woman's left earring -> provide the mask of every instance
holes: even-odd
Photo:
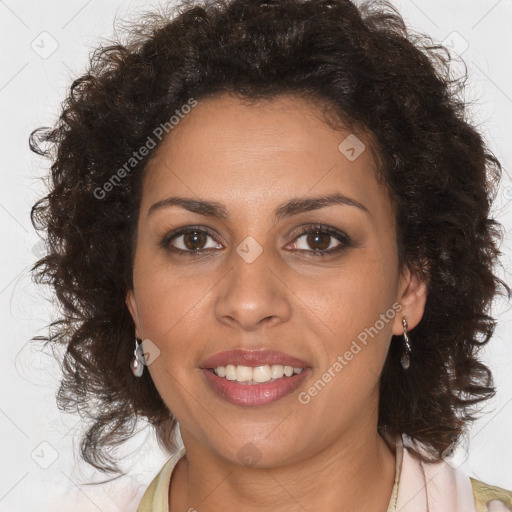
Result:
[[[410,361],[411,345],[409,340],[407,328],[408,326],[405,316],[404,318],[403,316],[402,321],[404,332],[403,336],[404,338],[405,350],[401,357],[401,365],[406,371],[410,366]]]
[[[135,348],[133,353],[134,355],[131,361],[130,366],[133,373],[135,377],[141,377],[143,372],[145,361],[142,344],[135,336]]]

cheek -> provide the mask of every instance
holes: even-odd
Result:
[[[387,354],[392,333],[393,318],[397,313],[392,307],[395,301],[392,284],[382,271],[380,264],[375,266],[365,265],[351,267],[352,271],[340,272],[339,277],[329,281],[329,287],[324,289],[324,293],[316,295],[316,301],[309,311],[308,323],[316,322],[319,328],[314,330],[320,333],[317,339],[317,353],[322,353],[319,367],[303,399],[310,400],[311,407],[323,410],[327,407],[332,408],[331,419],[332,432],[333,436],[337,427],[353,417],[363,418],[372,407],[368,406],[377,400],[379,379]],[[338,404],[333,409],[331,404]]]
[[[190,383],[194,381],[197,368],[197,356],[202,350],[201,344],[207,342],[204,330],[205,315],[204,314],[205,302],[209,297],[208,292],[211,288],[204,279],[186,280],[176,278],[176,272],[171,272],[168,267],[145,265],[140,265],[144,272],[140,271],[135,283],[137,294],[139,313],[144,337],[150,339],[160,350],[158,358],[147,368],[158,391],[164,402],[171,411],[177,411],[195,418],[201,412],[194,409],[197,400],[190,400],[190,396],[196,395],[197,391]]]
[[[134,284],[137,295],[137,301],[143,336],[149,339],[158,346],[161,352],[161,359],[159,363],[165,362],[165,366],[170,368],[176,366],[184,367],[183,362],[193,361],[193,357],[197,350],[191,350],[191,340],[207,341],[204,333],[205,309],[209,306],[205,303],[211,299],[212,285],[205,276],[198,276],[184,278],[176,268],[171,269],[170,265],[155,262],[141,254],[134,272]],[[155,372],[162,365],[155,362]],[[202,329],[202,336],[197,335]]]
[[[339,356],[348,352],[346,359],[350,358],[350,367],[363,367],[373,372],[379,372],[387,353],[388,344],[392,334],[392,321],[397,312],[392,307],[396,300],[395,292],[397,275],[392,270],[392,255],[377,251],[358,251],[333,274],[315,294],[309,294],[310,300],[309,304],[312,311],[311,322],[316,315],[321,321],[320,325],[326,351],[331,364]]]

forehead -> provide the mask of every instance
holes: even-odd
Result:
[[[148,164],[144,183],[142,208],[171,195],[182,195],[212,199],[227,204],[237,202],[241,208],[256,206],[264,208],[266,204],[279,203],[291,197],[325,194],[337,191],[349,195],[367,205],[369,210],[389,210],[389,200],[384,189],[377,179],[376,163],[367,138],[359,133],[355,134],[347,129],[335,129],[324,121],[320,104],[292,96],[281,96],[269,100],[250,102],[228,95],[200,100],[190,113],[185,115],[162,142],[153,158]]]

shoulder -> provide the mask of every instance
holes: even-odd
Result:
[[[471,482],[475,502],[476,512],[507,512],[512,511],[512,491],[507,490],[500,487],[491,485],[471,477],[469,477]]]

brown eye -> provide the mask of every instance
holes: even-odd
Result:
[[[194,232],[196,231],[183,235],[183,244],[187,249],[192,250],[202,249],[206,242],[206,236],[204,232]]]
[[[294,250],[300,252],[309,253],[313,256],[321,256],[338,253],[351,245],[351,241],[348,235],[337,229],[327,226],[318,225],[316,226],[309,226],[302,229],[292,244]]]
[[[194,228],[181,228],[165,236],[161,241],[160,246],[165,249],[179,254],[196,255],[209,252],[214,249],[220,249],[224,246],[215,242],[214,234],[204,229]]]
[[[329,247],[330,243],[331,235],[319,232],[316,232],[311,234],[307,235],[306,240],[307,243],[311,248],[319,250],[325,250]]]

